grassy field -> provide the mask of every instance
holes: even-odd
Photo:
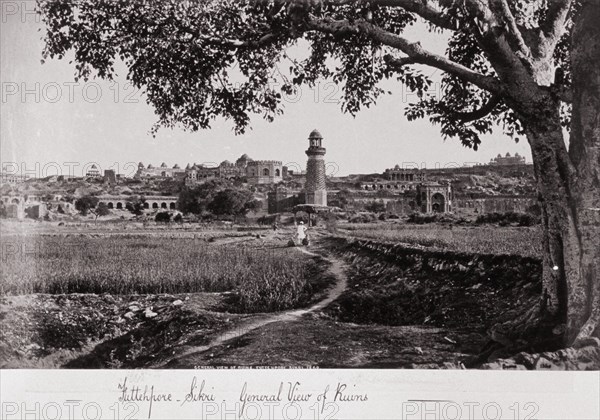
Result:
[[[368,224],[349,224],[337,226],[338,232],[353,237],[385,242],[397,242],[459,252],[502,255],[517,255],[535,257],[541,257],[542,232],[538,227],[525,227],[455,226],[439,224],[419,225],[404,224],[398,223]]]
[[[2,272],[0,276],[0,294],[65,293],[94,293],[127,294],[212,292],[235,291],[238,309],[250,312],[276,310],[295,306],[307,293],[308,281],[316,264],[313,259],[289,248],[261,248],[251,244],[234,244],[220,245],[188,239],[148,236],[110,236],[86,237],[12,236],[10,240],[2,239]]]

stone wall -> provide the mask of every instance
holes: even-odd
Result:
[[[454,209],[456,212],[480,214],[491,213],[496,212],[500,213],[509,212],[527,212],[530,208],[538,203],[538,200],[534,197],[512,196],[500,196],[496,197],[475,198],[461,197],[455,197],[454,202]]]
[[[299,204],[304,204],[306,199],[304,193],[297,194],[284,192],[268,192],[268,213],[270,214],[286,212],[292,211],[293,207]]]
[[[281,161],[259,160],[248,162],[246,169],[246,175],[248,183],[253,185],[268,184],[275,184],[281,182],[283,179],[283,166]]]

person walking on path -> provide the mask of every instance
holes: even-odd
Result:
[[[299,243],[305,245],[306,245],[307,239],[307,238],[306,234],[307,228],[304,224],[305,223],[301,221],[297,227],[297,238]]]

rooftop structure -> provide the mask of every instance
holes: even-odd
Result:
[[[526,164],[526,159],[517,153],[512,157],[508,151],[504,157],[499,154],[498,153],[497,157],[490,160],[489,165],[519,165]]]

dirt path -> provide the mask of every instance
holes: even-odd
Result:
[[[325,258],[321,256],[322,258],[331,264],[328,270],[336,279],[334,286],[328,290],[325,298],[318,302],[307,308],[267,314],[263,314],[237,325],[235,328],[220,334],[214,338],[206,345],[193,347],[186,350],[179,354],[170,361],[169,364],[174,363],[178,360],[191,355],[205,352],[228,341],[239,338],[255,330],[275,322],[286,322],[298,320],[303,315],[320,310],[327,306],[341,295],[347,286],[347,278],[344,272],[345,263],[335,258]],[[311,256],[319,256],[321,255],[297,246],[298,251]]]

